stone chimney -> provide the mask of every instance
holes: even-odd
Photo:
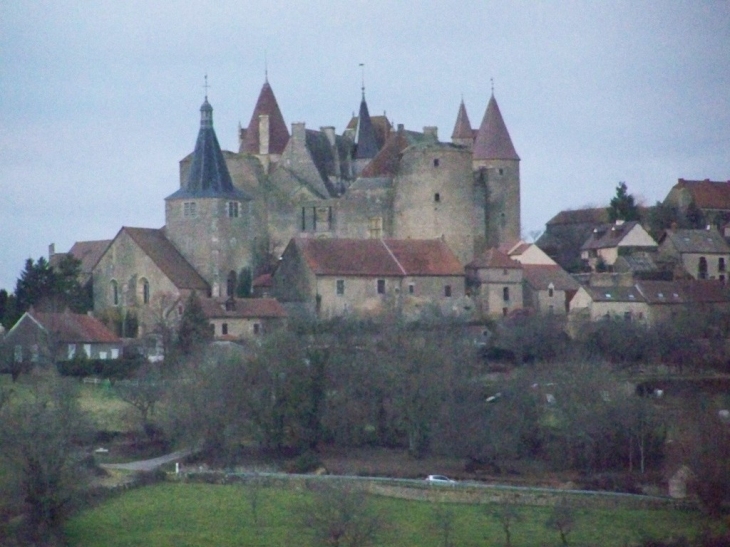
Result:
[[[304,143],[306,135],[306,126],[305,122],[292,122],[292,139],[299,142]]]
[[[55,249],[55,243],[51,243],[48,247],[48,252],[49,260],[56,254]]]
[[[269,115],[261,114],[259,117],[259,154],[264,155],[269,155],[270,139],[270,128]]]
[[[438,140],[438,130],[436,126],[424,126],[423,131],[424,135],[428,136],[432,136],[435,140]]]
[[[324,133],[326,136],[329,142],[330,146],[335,147],[335,128],[332,126],[327,126],[323,127],[320,127],[320,131]]]

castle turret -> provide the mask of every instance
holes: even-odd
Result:
[[[199,133],[186,178],[181,188],[166,198],[166,235],[210,285],[214,296],[219,296],[235,287],[235,278],[238,272],[251,263],[250,210],[251,197],[234,186],[213,127],[212,108],[206,97],[200,110],[201,118]]]
[[[485,216],[487,239],[486,243],[490,248],[519,241],[521,234],[520,207],[520,180],[519,165],[520,159],[516,152],[494,95],[492,95],[473,144],[473,167],[476,173],[476,181],[485,195]]]
[[[365,97],[364,87],[362,91],[362,96],[355,135],[355,174],[359,174],[362,170],[375,156],[379,150],[375,130],[369,112]]]
[[[270,164],[278,161],[288,142],[290,136],[272,89],[267,78],[258,97],[248,128],[239,130],[239,152],[257,155],[267,171]]]
[[[474,132],[471,126],[463,100],[462,99],[459,109],[453,132],[451,137],[454,144],[472,149],[474,141]]]

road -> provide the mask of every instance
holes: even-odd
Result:
[[[151,471],[166,463],[181,459],[188,455],[191,451],[189,449],[185,449],[162,456],[156,458],[125,463],[109,464],[101,464],[100,467],[107,469],[117,469],[133,471]]]

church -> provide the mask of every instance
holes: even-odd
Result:
[[[194,151],[180,161],[180,183],[165,199],[165,227],[158,229],[122,227],[112,241],[101,242],[90,268],[96,314],[115,307],[137,315],[143,333],[159,314],[173,313],[191,290],[222,303],[236,294],[244,273],[253,277],[274,275],[291,240],[317,239],[390,241],[383,252],[398,248],[414,264],[419,250],[428,248],[450,264],[448,290],[451,297],[454,274],[463,275],[463,266],[491,248],[509,246],[520,240],[520,161],[493,93],[478,128],[472,128],[463,99],[458,108],[450,142],[440,141],[436,127],[424,127],[421,132],[393,126],[385,116],[370,116],[363,86],[359,110],[338,134],[335,126],[308,128],[304,122],[287,125],[268,78],[264,81],[247,127],[239,127],[239,149],[235,152],[221,150],[213,125],[213,109],[206,96],[200,109],[200,124]],[[414,246],[416,240],[438,241],[440,246]],[[411,272],[438,270],[414,267]]]

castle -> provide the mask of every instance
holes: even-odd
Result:
[[[463,266],[490,248],[517,242],[520,237],[520,162],[494,96],[490,97],[480,126],[473,130],[462,99],[450,142],[439,141],[436,127],[424,127],[420,133],[393,126],[385,116],[370,116],[363,86],[359,111],[339,135],[332,126],[314,130],[299,122],[287,127],[272,88],[266,78],[247,127],[239,129],[239,150],[231,153],[220,148],[213,125],[213,109],[206,97],[201,108],[200,126],[194,151],[180,162],[180,186],[165,199],[166,225],[161,229],[124,228],[101,249],[92,271],[95,312],[112,307],[135,308],[143,312],[155,294],[181,294],[195,289],[215,299],[233,296],[245,268],[256,274],[271,272],[291,238],[442,240]]]

